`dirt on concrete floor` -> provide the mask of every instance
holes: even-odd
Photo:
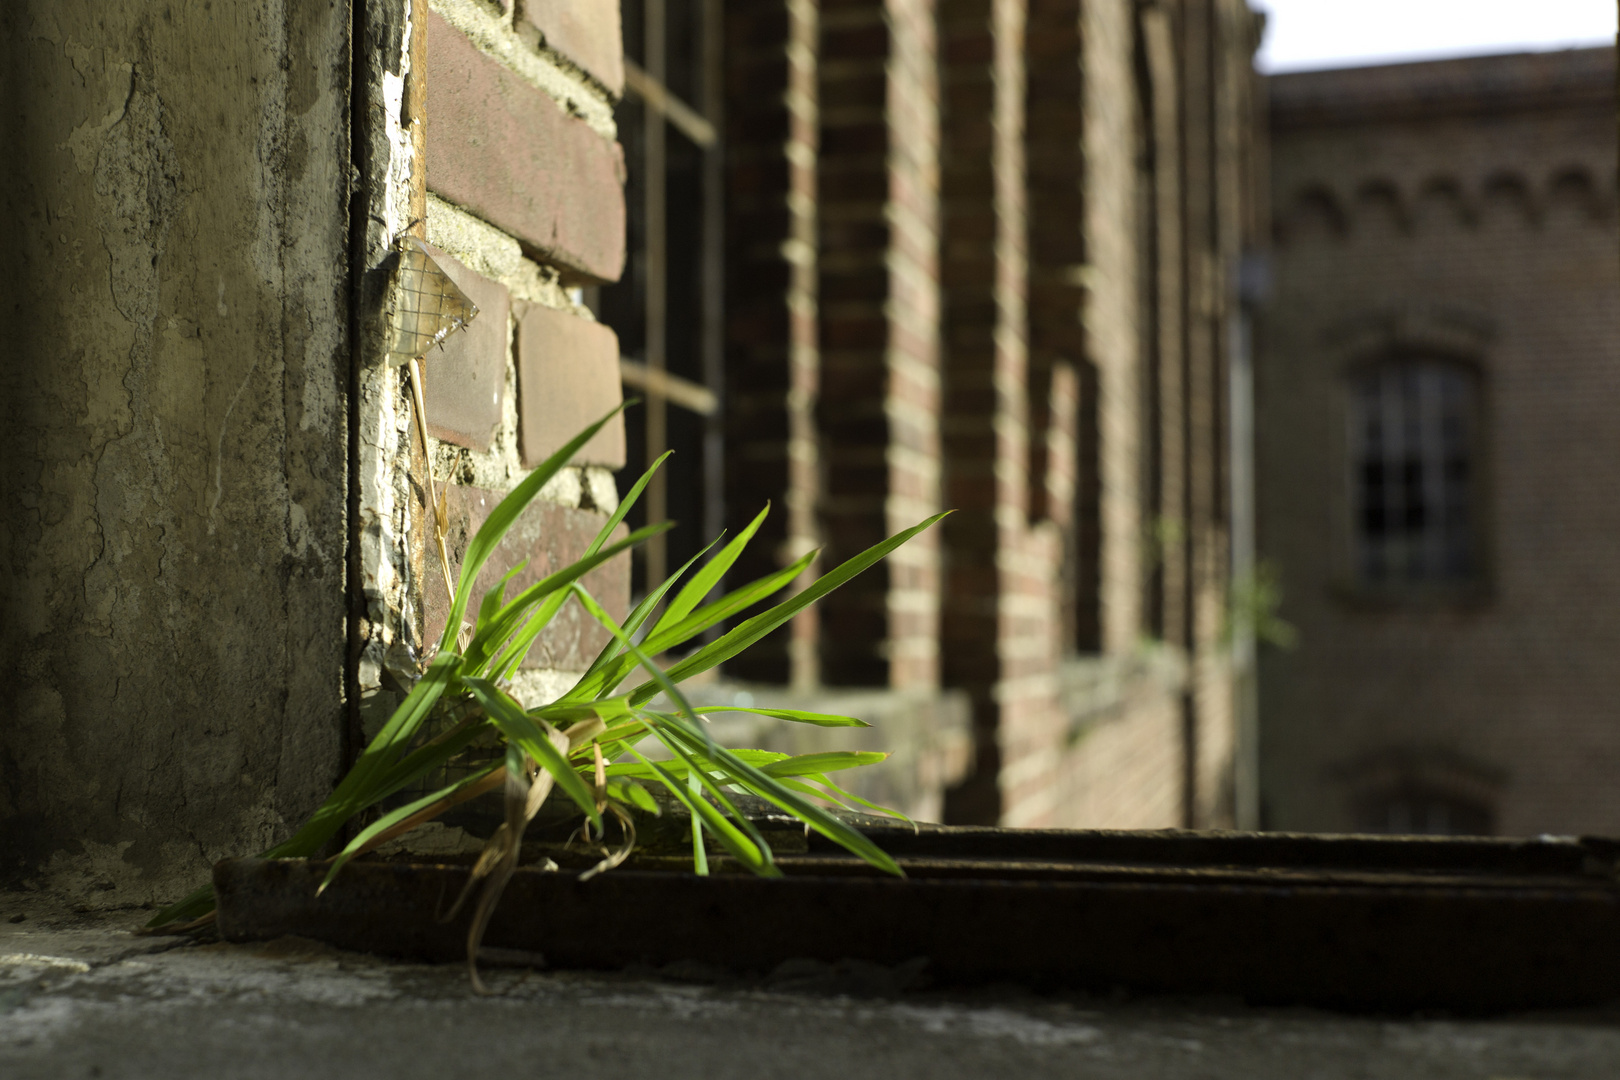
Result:
[[[1035,994],[1008,985],[968,992],[928,990],[916,972],[797,961],[754,980],[679,964],[656,972],[562,972],[503,966],[484,972],[496,997],[473,996],[463,967],[395,962],[292,938],[242,945],[182,937],[142,937],[132,933],[148,912],[74,913],[32,894],[0,894],[0,1075],[9,1078],[342,1077],[346,1080],[483,1075],[655,1076],[662,1078],[794,1077],[882,1078],[1035,1077],[1339,1080],[1378,1078],[1539,1080],[1620,1077],[1620,1011],[1471,1018],[1349,1016],[1311,1010],[1255,1009],[1224,1001],[1153,998],[1126,1000]]]

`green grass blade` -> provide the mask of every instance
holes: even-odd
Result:
[[[764,522],[770,509],[768,504],[738,536],[727,544],[692,578],[671,603],[657,625],[674,625],[684,618],[717,586]]]
[[[537,467],[504,497],[473,536],[463,557],[457,584],[440,649],[447,652],[453,645],[465,612],[471,588],[483,566],[522,512],[552,478],[625,406],[621,404],[577,435]]]
[[[824,727],[857,727],[864,728],[872,726],[857,718],[835,714],[829,714],[788,709],[765,708],[749,706],[721,706],[703,705],[698,708],[698,713],[733,712],[741,712],[759,715],[782,720]]]
[[[588,558],[596,554],[628,513],[656,472],[673,451],[666,451],[641,476],[619,503],[585,551],[582,558]],[[549,622],[566,598],[556,599],[548,608],[537,615],[518,637],[518,642],[526,647],[527,642],[532,642],[531,627],[535,635]],[[494,666],[495,678],[510,677],[510,670],[521,662],[521,654],[510,660],[516,650],[508,649]],[[643,619],[663,593],[661,589],[650,604],[645,599],[637,609]],[[640,530],[622,543],[627,545],[637,543]],[[657,528],[662,531],[672,527],[672,523],[665,522],[648,528]],[[687,563],[687,567],[700,556],[701,552]],[[639,624],[638,620],[630,623],[632,630]],[[674,582],[670,581],[664,587],[664,591]],[[646,536],[657,535],[649,532]]]
[[[701,785],[689,772],[687,778],[688,791],[691,797],[690,805],[692,810],[690,823],[694,868],[695,873],[706,876],[709,872],[706,846],[704,842],[703,815],[702,810],[707,804],[702,797]]]
[[[745,833],[755,849],[759,852],[760,866],[749,866],[763,876],[779,876],[770,847],[753,823],[738,810],[725,791],[722,785],[716,782],[707,769],[695,761],[687,751],[675,741],[666,736],[654,725],[655,734],[673,754],[687,765],[689,785],[694,779],[717,804],[719,809],[730,816],[740,830]]]
[[[803,779],[821,785],[831,793],[822,792],[820,796],[844,805],[846,809],[855,809],[848,804],[854,804],[874,813],[899,819],[905,822],[916,832],[918,826],[909,816],[898,810],[871,802],[839,786],[821,773],[802,774]]]
[[[671,679],[678,681],[713,667],[739,654],[816,601],[874,564],[897,548],[948,515],[948,510],[903,531],[851,558],[798,593],[767,611],[745,621],[715,641],[672,666],[663,680],[655,679],[640,685],[631,692],[631,701],[638,704],[649,700],[659,692],[663,682]]]
[[[629,747],[635,745],[647,736],[646,725],[639,715],[632,713],[634,720],[629,723],[612,725],[597,736],[596,742],[602,749],[605,759],[611,762]],[[589,752],[589,747],[583,746],[574,752],[582,755]]]
[[[490,669],[500,671],[509,657],[516,657],[518,663],[533,640],[545,627],[566,598],[566,587],[619,554],[672,527],[667,522],[638,530],[623,540],[580,559],[530,586],[502,607],[486,624],[479,627],[467,649],[465,674],[476,674],[490,654],[503,642],[507,643],[501,657]],[[546,605],[508,642],[508,638],[534,605],[546,599]]]
[[[674,574],[669,577],[632,609],[622,625],[627,635],[633,635],[645,621],[670,589],[713,544],[691,558]],[[598,675],[624,653],[616,638],[606,644],[581,678],[563,697],[568,700],[578,700],[592,696],[599,683]]]
[[[732,615],[748,608],[785,588],[801,575],[819,553],[812,550],[788,566],[742,586],[718,599],[697,609],[685,618],[666,627],[661,626],[644,644],[656,654],[680,645]]]
[[[464,680],[491,720],[511,742],[521,747],[542,767],[552,774],[557,784],[577,803],[594,825],[601,830],[602,824],[593,793],[581,776],[551,742],[537,722],[529,717],[518,704],[492,684],[483,679],[469,678]]]
[[[796,778],[780,778],[779,782],[790,790],[834,803],[846,811],[857,812],[854,806],[845,803],[834,794]]]
[[[694,797],[687,787],[687,782],[676,778],[661,764],[653,762],[632,748],[629,752],[648,770],[648,776],[664,786],[675,800],[687,809],[692,821],[694,871],[701,875],[708,875],[706,852],[702,842],[702,812],[694,802]]]
[[[633,806],[655,816],[661,816],[661,808],[646,788],[634,779],[618,778],[609,780],[606,786],[606,792],[609,797]]]
[[[567,597],[559,596],[534,616],[515,639],[517,645],[504,651],[492,668],[494,679],[509,678],[512,670],[520,663],[534,639],[556,614]],[[673,451],[665,451],[642,475],[620,501],[580,558],[587,559],[597,555],[638,499],[653,476]],[[516,622],[509,619],[498,634],[493,633],[485,647],[492,650],[507,637],[508,628]],[[643,531],[639,530],[621,543],[628,547],[640,542],[636,537]],[[656,527],[660,532],[673,526],[669,523],[657,523]],[[610,557],[621,547],[596,561],[593,566]],[[657,534],[649,532],[643,538]]]
[[[784,753],[752,749],[734,749],[730,752],[752,766],[759,767],[788,759],[790,755]],[[651,777],[650,771],[644,766],[636,762],[618,762],[607,766],[608,775],[646,779]],[[713,773],[718,769],[712,762],[693,752],[691,756],[698,766]],[[684,779],[686,766],[679,762],[662,762],[662,766]]]
[[[866,751],[832,751],[799,755],[761,766],[761,771],[767,775],[775,777],[800,776],[860,767],[879,763],[889,757],[889,753]]]
[[[359,791],[368,787],[378,773],[389,766],[414,736],[443,695],[455,680],[455,672],[461,658],[453,652],[441,651],[433,659],[426,670],[375,737],[370,742],[334,794],[333,799],[339,798],[346,790]]]
[[[641,645],[649,654],[655,655],[682,644],[738,611],[744,610],[785,587],[800,574],[815,556],[813,551],[790,566],[744,586],[701,608],[669,628],[650,635]],[[566,697],[610,693],[638,666],[635,658],[619,653],[607,662],[596,665]]]
[[[713,831],[720,842],[741,863],[763,876],[780,876],[780,871],[772,864],[768,864],[759,848],[730,821],[702,796],[689,790],[690,775],[686,785],[675,778],[662,764],[653,762],[632,750],[637,758],[652,769],[654,775],[691,814],[694,825],[694,861],[697,873],[708,873],[707,859],[701,840],[703,827]]]
[[[570,587],[591,615],[610,631],[632,657],[653,676],[653,680],[682,710],[708,745],[713,748],[712,738],[698,720],[691,706],[674,681],[640,648],[631,640],[621,627],[581,585],[576,583]]]
[[[408,754],[377,779],[371,804],[384,799],[448,762],[476,739],[486,724],[481,718],[454,728]]]
[[[144,925],[148,928],[160,927],[172,922],[188,922],[201,917],[216,908],[213,886],[208,884],[198,888],[179,901],[161,909]]]
[[[615,698],[584,701],[560,700],[528,709],[528,715],[535,719],[543,719],[553,723],[574,722],[601,718],[606,724],[617,720],[620,716],[631,715],[627,703],[627,695]]]
[[[649,467],[621,499],[592,543],[586,550],[586,554],[592,554],[604,544],[614,530],[624,519],[654,475],[666,460],[672,455],[674,451],[665,451]]]
[[[810,803],[776,779],[749,765],[728,750],[718,749],[712,758],[735,782],[803,821],[818,832],[880,869],[897,876],[905,876],[897,863],[867,837]],[[662,728],[693,750],[699,750],[703,745],[700,733],[688,730],[687,725],[678,722],[665,724]]]
[[[645,597],[629,614],[622,625],[628,634],[633,635],[649,617],[657,605],[668,592],[713,545],[714,542],[693,556],[654,590]]]
[[[528,560],[523,560],[509,570],[496,585],[486,592],[481,602],[476,621],[476,625],[483,625],[495,616],[504,604],[504,589],[511,579],[528,566]]]
[[[335,878],[340,869],[358,853],[363,846],[377,836],[434,804],[482,780],[498,766],[492,764],[478,772],[437,791],[387,813],[358,834],[333,861],[317,890],[317,895],[326,889]]]

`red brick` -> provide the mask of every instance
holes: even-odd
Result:
[[[428,21],[426,165],[429,189],[517,237],[536,257],[591,280],[617,280],[624,263],[625,210],[622,186],[624,169],[621,147],[598,136],[582,121],[569,117],[553,100],[483,53],[439,16],[431,13]]]
[[[819,211],[819,329],[822,363],[817,421],[823,448],[821,466],[829,496],[821,501],[829,563],[848,556],[892,531],[890,500],[899,496],[925,506],[938,501],[934,485],[891,454],[902,447],[938,459],[938,434],[932,411],[917,424],[897,418],[895,406],[916,404],[929,412],[933,395],[914,387],[899,359],[937,367],[937,197],[930,160],[937,145],[931,3],[860,1],[841,5],[822,41]],[[937,558],[937,539],[932,534],[916,539],[899,555],[823,601],[822,673],[829,683],[909,685],[938,683],[932,651],[938,635],[937,617],[929,610],[908,612],[916,590],[914,569]],[[895,227],[895,211],[907,212],[920,236]],[[881,628],[861,638],[838,632],[870,623]]]
[[[527,508],[482,568],[469,605],[471,619],[485,592],[521,561],[529,564],[506,585],[505,596],[510,600],[522,590],[580,558],[607,518],[603,515],[536,501]],[[575,602],[567,603],[537,640],[522,667],[579,671],[586,668],[611,636]],[[458,573],[468,542],[502,497],[499,493],[469,486],[451,485],[445,490],[450,519],[449,544],[452,573]],[[622,621],[629,607],[629,555],[622,555],[586,574],[582,583],[612,616]],[[436,643],[442,633],[448,610],[447,595],[430,560],[429,580],[424,590],[425,640]],[[628,533],[621,524],[614,539]]]
[[[624,76],[620,14],[618,0],[522,0],[518,6],[519,31],[523,31],[525,23],[539,34],[544,44],[577,65],[616,96],[622,95]]]
[[[742,581],[779,568],[784,553],[820,546],[815,509],[819,497],[818,446],[812,409],[819,378],[815,257],[789,257],[789,248],[812,249],[815,229],[817,45],[819,35],[818,8],[732,4],[724,12],[729,51],[724,84],[726,99],[726,409],[723,417],[728,455],[725,502],[728,529],[739,529],[769,499],[778,506],[732,572]],[[749,680],[817,682],[815,647],[818,615],[813,609],[800,614],[792,624],[726,665],[729,674]]]
[[[536,304],[518,303],[517,345],[519,388],[520,449],[525,466],[535,466],[622,400],[617,336],[608,326]],[[577,463],[622,468],[627,461],[622,413],[618,415],[572,459]]]
[[[470,325],[450,337],[424,358],[426,374],[424,392],[428,430],[437,439],[480,450],[487,450],[493,430],[501,419],[507,367],[510,295],[503,285],[477,274],[438,248],[423,246],[457,286],[472,299],[479,312]]]

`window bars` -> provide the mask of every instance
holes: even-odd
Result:
[[[1477,380],[1472,372],[1457,364],[1424,360],[1411,360],[1384,364],[1353,379],[1349,436],[1352,452],[1356,573],[1361,584],[1374,587],[1433,584],[1465,584],[1477,578],[1479,560],[1474,507]]]
[[[625,0],[622,11],[626,42],[625,97],[618,114],[630,167],[628,259],[623,280],[602,290],[595,307],[621,339],[621,376],[628,396],[641,398],[640,425],[632,412],[626,477],[635,478],[668,449],[677,454],[650,482],[643,501],[645,521],[672,517],[687,526],[671,536],[654,537],[640,554],[635,576],[638,590],[648,581],[658,581],[695,549],[696,537],[717,535],[723,524],[720,406],[722,378],[722,181],[719,124],[721,105],[719,0]]]

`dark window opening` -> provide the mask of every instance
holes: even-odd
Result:
[[[1086,360],[1079,364],[1075,499],[1072,539],[1067,557],[1070,586],[1065,592],[1074,611],[1064,613],[1064,623],[1070,651],[1093,654],[1102,652],[1102,607],[1101,434],[1099,410],[1099,384],[1096,363]]]
[[[1356,574],[1363,585],[1463,584],[1478,578],[1479,556],[1474,496],[1478,382],[1471,371],[1457,364],[1420,360],[1386,364],[1357,376],[1352,383],[1351,428]]]
[[[719,303],[716,272],[719,248],[717,143],[713,124],[718,73],[713,4],[704,0],[626,0],[621,4],[627,71],[625,94],[615,114],[626,156],[627,258],[621,281],[594,290],[593,305],[600,319],[619,335],[626,397],[640,400],[626,411],[627,465],[615,478],[622,495],[665,450],[673,451],[626,520],[631,528],[668,519],[677,527],[633,551],[632,592],[638,597],[681,566],[718,532],[721,519],[720,448],[718,439]]]

